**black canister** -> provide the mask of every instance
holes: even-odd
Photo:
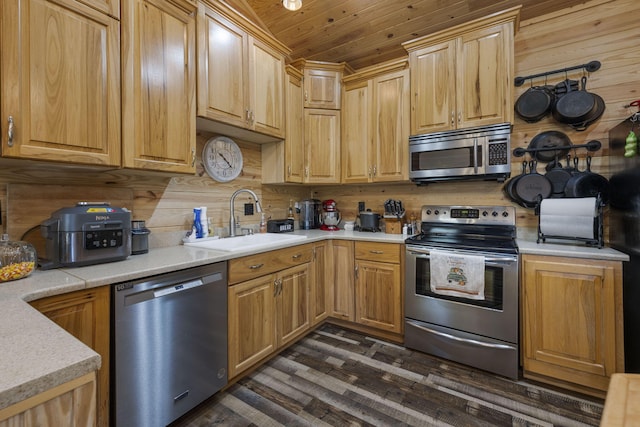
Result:
[[[150,230],[146,228],[144,220],[133,220],[131,228],[132,236],[132,248],[131,253],[135,255],[136,254],[142,254],[147,253],[149,249],[148,244],[148,235],[150,234]]]

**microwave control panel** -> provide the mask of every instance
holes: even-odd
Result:
[[[488,157],[487,161],[489,166],[502,165],[509,163],[509,150],[507,142],[501,142],[497,143],[488,143]]]

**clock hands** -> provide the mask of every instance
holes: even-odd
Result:
[[[231,169],[232,167],[232,165],[230,163],[225,157],[222,153],[218,152],[218,154],[227,164]]]

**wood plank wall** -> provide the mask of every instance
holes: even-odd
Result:
[[[358,201],[364,201],[369,209],[382,212],[384,199],[401,199],[409,211],[417,213],[423,204],[513,204],[503,195],[502,184],[495,182],[454,182],[433,184],[423,187],[408,184],[378,185],[339,185],[310,187],[298,185],[261,185],[262,166],[259,145],[240,141],[245,161],[244,173],[230,184],[217,183],[209,178],[200,165],[196,176],[170,176],[142,171],[106,170],[78,166],[65,168],[42,162],[0,160],[0,202],[2,223],[0,231],[9,233],[11,239],[22,237],[11,222],[20,223],[17,218],[7,218],[7,184],[15,183],[43,185],[51,184],[68,186],[70,195],[80,200],[100,200],[99,188],[104,187],[119,187],[133,190],[133,215],[135,219],[144,219],[152,232],[151,247],[177,244],[181,235],[190,227],[193,206],[207,206],[214,227],[224,227],[229,221],[229,197],[238,188],[251,188],[262,198],[269,214],[275,218],[284,217],[290,200],[302,200],[312,196],[322,200],[330,198],[335,199],[344,217],[354,219]],[[602,68],[589,76],[588,89],[604,97],[607,107],[603,117],[585,132],[572,131],[548,118],[530,125],[516,118],[512,138],[513,147],[526,147],[533,136],[544,130],[560,130],[568,134],[576,145],[596,138],[603,142],[603,149],[597,153],[593,163],[594,171],[609,176],[608,130],[636,111],[623,106],[640,97],[640,46],[640,27],[637,23],[640,15],[640,3],[636,0],[593,0],[582,5],[523,22],[516,38],[515,53],[516,75],[526,75],[584,63],[596,59],[602,62]],[[535,229],[537,219],[530,210],[518,207],[518,227],[525,229]],[[53,210],[44,198],[40,207],[24,206],[24,209],[41,209],[48,216]],[[236,213],[243,214],[242,204],[250,200],[243,195],[236,202]],[[198,136],[198,153],[211,135],[204,133]],[[260,216],[245,217],[240,215],[240,223],[257,223]],[[513,159],[514,176],[519,173],[521,159]],[[555,83],[565,78],[564,74],[549,77],[548,83]],[[526,89],[526,85],[517,89],[514,101]],[[153,239],[162,235],[171,236],[168,241]],[[569,78],[580,78],[580,72],[569,74]],[[20,210],[20,206],[12,206],[12,212]],[[22,230],[29,225],[21,223]]]

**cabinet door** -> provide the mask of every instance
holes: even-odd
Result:
[[[249,37],[249,60],[248,64],[249,92],[249,115],[250,127],[256,131],[278,137],[284,137],[284,56],[264,43],[252,37]]]
[[[109,426],[109,367],[110,353],[109,349],[110,335],[110,290],[109,286],[105,286],[43,298],[29,303],[35,308],[100,355],[102,360],[101,367],[98,371],[97,378],[97,412],[98,426]]]
[[[198,4],[198,84],[197,115],[244,128],[248,126],[249,103],[247,65],[247,57],[248,35],[245,30],[211,9],[202,2]]]
[[[274,275],[268,275],[229,287],[228,294],[228,350],[229,378],[232,378],[250,367],[275,350],[276,346],[275,327],[275,316]]]
[[[340,110],[311,109],[307,108],[304,110],[305,119],[304,123],[306,156],[305,161],[305,182],[310,183],[338,183],[340,180]]]
[[[523,259],[523,352],[525,376],[530,372],[600,390],[607,390],[610,375],[619,370],[616,363],[616,310],[620,310],[616,303],[616,281],[621,279],[621,267],[619,262],[565,258],[541,257],[525,255]]]
[[[408,143],[410,119],[409,114],[409,69],[377,77],[373,81],[373,104],[371,121],[373,125],[372,135],[373,151],[373,161],[372,180],[378,182],[408,180]]]
[[[278,327],[277,345],[280,347],[289,343],[306,331],[310,327],[309,312],[309,286],[311,279],[310,268],[309,264],[304,264],[283,271],[277,274],[276,284],[277,288],[277,294],[276,307]]]
[[[512,91],[513,71],[513,25],[509,23],[471,32],[458,39],[457,86],[457,128],[465,128],[513,121],[513,95]]]
[[[332,245],[334,271],[333,282],[332,316],[341,319],[351,321],[355,321],[354,294],[354,241],[333,240]]]
[[[371,89],[367,80],[344,88],[342,109],[341,160],[342,182],[347,183],[368,182],[372,176],[371,141],[370,135],[371,121],[371,111],[370,107],[371,99]]]
[[[310,286],[310,320],[312,325],[316,325],[328,317],[330,309],[331,287],[333,275],[333,265],[330,259],[330,254],[329,243],[325,241],[314,245],[314,255],[312,263],[312,276]]]
[[[286,129],[285,154],[286,182],[294,182],[299,183],[303,182],[304,176],[304,121],[302,75],[296,70],[292,70],[287,74],[286,95]]]
[[[308,68],[304,70],[304,104],[305,108],[340,109],[341,101],[341,80],[342,72],[338,71],[321,69],[314,69]]]
[[[454,129],[455,111],[456,76],[455,72],[456,50],[456,40],[450,40],[413,51],[410,55],[411,79],[411,135]]]
[[[123,0],[122,28],[123,32],[123,167],[190,173],[195,172],[196,129],[195,120],[195,6],[189,12],[178,8],[169,1]]]
[[[99,165],[119,166],[121,157],[120,56],[120,24],[117,20],[83,4],[72,1],[3,0],[1,20],[0,49],[2,53],[0,72],[2,76],[0,99],[2,138],[2,156]],[[10,127],[14,137],[9,139]]]
[[[357,323],[392,332],[401,333],[402,329],[402,295],[400,271],[400,264],[395,264],[374,262],[362,260],[356,260],[356,283],[355,287],[356,303],[355,319]]]

